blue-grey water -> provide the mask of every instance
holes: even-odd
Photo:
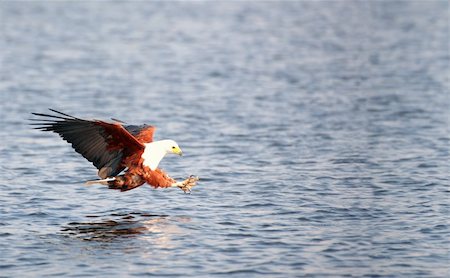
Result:
[[[0,8],[1,179],[0,184],[0,277],[125,277],[132,276],[227,277],[448,277],[449,273],[449,56],[449,1],[179,2],[17,2],[1,1]],[[123,194],[100,186],[84,187],[84,181],[96,178],[96,169],[55,134],[39,132],[29,127],[30,112],[45,112],[51,107],[79,117],[103,119],[117,118],[132,124],[150,123],[158,127],[155,139],[174,138],[184,151],[185,157],[166,156],[161,167],[178,179],[194,174],[203,178],[190,196],[177,189],[155,190],[146,185]]]

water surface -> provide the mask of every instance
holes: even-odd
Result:
[[[177,2],[4,2],[0,3],[1,170],[0,193],[0,277],[73,276],[109,277],[114,276],[253,277],[351,276],[360,277],[446,277],[449,273],[449,204],[448,200],[449,164],[448,1],[243,2],[193,3]],[[27,123],[31,112],[45,112],[48,106],[79,117],[106,119],[113,117],[134,124],[147,123],[157,126],[156,139],[177,139],[186,156],[164,158],[161,167],[178,179],[194,174],[203,178],[189,196],[177,189],[155,190],[147,186],[124,193],[108,190],[100,186],[85,187],[82,182],[96,178],[96,170],[56,135],[33,131]]]

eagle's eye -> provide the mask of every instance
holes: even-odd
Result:
[[[173,146],[172,145],[172,149],[175,149],[177,147]]]

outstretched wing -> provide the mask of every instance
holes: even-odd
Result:
[[[46,131],[52,131],[59,134],[63,139],[72,144],[74,149],[89,161],[93,163],[99,171],[99,176],[102,178],[119,174],[124,168],[121,162],[125,158],[133,154],[144,150],[144,145],[139,141],[119,123],[109,123],[98,120],[86,120],[77,118],[52,109],[49,109],[59,115],[53,115],[37,113],[31,113],[36,116],[43,117],[45,119],[31,119],[40,122],[35,124],[39,126],[35,129]]]

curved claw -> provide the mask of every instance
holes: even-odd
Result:
[[[183,181],[179,187],[181,189],[187,194],[190,194],[191,192],[191,188],[197,185],[196,184],[196,183],[199,179],[200,178],[192,175],[191,176]]]

